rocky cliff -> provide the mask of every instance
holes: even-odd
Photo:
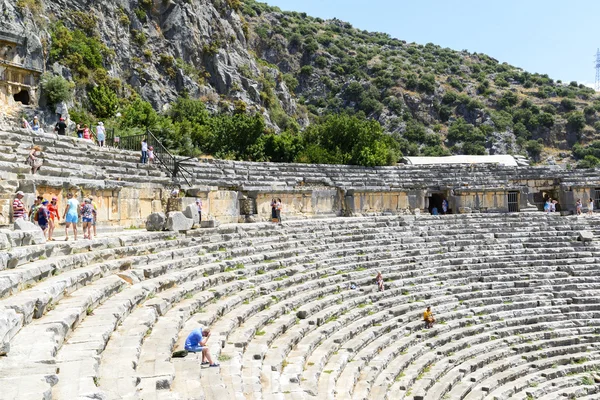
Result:
[[[43,65],[50,71],[81,83],[94,83],[95,76],[90,77],[88,82],[83,82],[66,63],[51,58],[52,30],[61,23],[71,30],[79,29],[98,39],[107,50],[104,55],[103,66],[110,78],[118,80],[121,94],[125,95],[134,90],[158,110],[162,110],[183,93],[196,98],[203,98],[216,109],[217,105],[231,107],[237,99],[262,112],[268,120],[270,114],[263,109],[260,94],[264,86],[254,78],[264,74],[276,77],[279,71],[259,66],[247,45],[246,34],[240,15],[233,10],[229,2],[204,0],[137,1],[119,0],[96,1],[80,0],[34,0],[16,1],[2,0],[0,8],[5,18],[0,23],[0,30],[19,33],[28,38],[26,57],[28,62]],[[282,108],[294,112],[295,103],[284,82],[277,82],[276,90]],[[80,97],[74,100],[80,102],[85,95],[85,86],[81,84]]]

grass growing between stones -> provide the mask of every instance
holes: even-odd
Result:
[[[581,381],[582,385],[595,385],[595,383],[594,379],[590,376],[584,376]]]

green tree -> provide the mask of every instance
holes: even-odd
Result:
[[[92,110],[97,117],[103,119],[113,117],[118,109],[119,103],[119,99],[115,92],[112,89],[105,85],[97,85],[88,90],[88,98]]]
[[[305,134],[305,141],[307,145],[302,153],[298,157],[299,161],[315,163],[340,163],[369,166],[382,165],[390,165],[396,162],[401,155],[398,144],[389,136],[384,134],[380,124],[375,121],[344,114],[330,116],[322,123],[314,125],[308,128]]]
[[[151,104],[138,97],[136,97],[133,101],[128,104],[123,111],[120,120],[120,124],[122,128],[139,128],[141,127],[149,129],[155,128],[158,124],[159,120],[159,116],[154,109]]]

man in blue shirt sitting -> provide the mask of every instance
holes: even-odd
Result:
[[[202,360],[201,365],[207,365],[207,364],[211,367],[218,367],[219,365],[213,362],[209,350],[206,346],[208,340],[211,334],[209,328],[203,331],[202,328],[195,328],[189,335],[186,340],[185,345],[185,350],[189,352],[202,352]]]

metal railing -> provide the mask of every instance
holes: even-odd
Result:
[[[182,163],[194,157],[185,158],[178,160],[175,156],[171,154],[158,138],[149,130],[144,134],[140,134],[122,137],[116,136],[114,128],[106,134],[106,146],[141,152],[142,142],[145,138],[148,148],[153,147],[154,162],[166,170],[172,179],[182,178],[189,186],[190,184],[188,177],[192,178],[193,174],[184,167]]]

